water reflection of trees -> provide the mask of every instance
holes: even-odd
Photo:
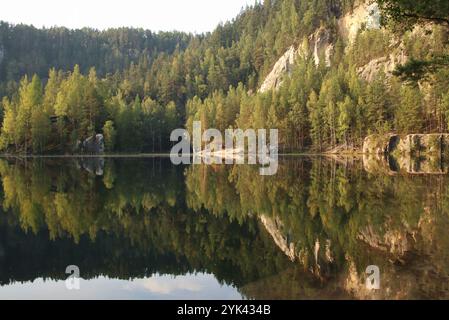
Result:
[[[0,161],[0,171],[3,187],[2,197],[3,211],[0,216],[0,265],[1,283],[32,280],[38,277],[65,279],[65,267],[71,263],[80,266],[83,279],[104,275],[125,279],[148,276],[155,273],[184,274],[190,272],[204,272],[213,273],[219,281],[239,286],[270,276],[290,267],[291,263],[277,248],[267,233],[253,221],[243,223],[212,215],[205,210],[192,211],[185,204],[183,168],[173,167],[167,161],[155,160],[106,160],[103,177],[79,169],[72,163],[49,160],[8,161]]]
[[[448,176],[377,175],[364,171],[360,162],[339,162],[322,158],[311,159],[282,159],[277,176],[259,176],[257,166],[193,166],[184,168],[171,166],[168,160],[154,159],[106,159],[102,177],[83,169],[72,160],[40,159],[24,161],[0,160],[2,212],[0,216],[0,283],[31,280],[37,277],[65,278],[64,269],[69,264],[79,264],[85,278],[105,275],[124,279],[147,276],[157,273],[184,274],[188,272],[211,272],[222,282],[236,285],[246,296],[260,298],[374,297],[364,290],[363,275],[366,265],[377,264],[384,273],[383,284],[387,287],[373,296],[397,298],[448,296],[449,239],[446,235],[449,224],[449,203]]]
[[[393,176],[367,173],[363,169],[360,160],[350,163],[320,158],[312,161],[284,160],[276,176],[270,177],[257,175],[257,168],[247,166],[221,167],[189,167],[186,179],[188,205],[196,209],[203,207],[218,216],[227,213],[231,218],[241,222],[256,216],[273,237],[274,241],[285,254],[325,282],[337,281],[348,290],[361,297],[373,296],[363,290],[363,272],[368,265],[376,264],[386,271],[385,282],[390,288],[390,297],[427,297],[442,294],[448,297],[449,238],[446,231],[449,226],[449,178],[444,175],[429,175],[413,176],[405,174]],[[411,286],[407,292],[405,282]]]

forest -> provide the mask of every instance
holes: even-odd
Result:
[[[125,28],[100,31],[90,29],[70,30],[63,28],[37,29],[31,26],[0,23],[0,71],[1,119],[0,148],[7,153],[74,153],[76,142],[98,133],[104,134],[107,153],[167,152],[170,148],[169,134],[174,128],[184,127],[189,129],[194,120],[201,120],[204,128],[279,128],[281,151],[288,152],[325,151],[341,145],[358,148],[367,134],[388,132],[407,133],[447,132],[449,121],[449,8],[445,1],[420,1],[421,5],[409,6],[417,1],[378,1],[381,10],[383,27],[379,29],[361,28],[351,44],[338,30],[338,19],[354,10],[361,0],[265,0],[243,9],[234,20],[219,25],[213,32],[199,35],[171,32],[154,33],[139,29]],[[278,90],[258,91],[276,62],[291,45],[303,48],[303,53],[296,60],[290,76],[285,78]],[[360,70],[374,60],[397,53],[398,45],[409,59],[408,63],[397,68],[393,75],[380,71],[369,81],[361,76]],[[323,28],[330,33],[334,52],[328,59],[322,54],[318,62],[309,41],[310,35]]]

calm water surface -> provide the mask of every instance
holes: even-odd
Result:
[[[0,159],[0,299],[49,299],[367,299],[408,299],[449,298],[449,176],[445,174],[396,172],[365,165],[361,159],[338,159],[289,157],[281,159],[278,173],[271,177],[259,175],[259,167],[246,165],[232,166],[219,165],[173,166],[167,158],[92,158],[88,159],[70,158]],[[80,290],[68,290],[64,282],[68,276],[65,272],[67,265],[77,265],[80,270]],[[380,268],[380,290],[366,289],[366,269],[371,264]]]

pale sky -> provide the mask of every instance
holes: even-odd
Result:
[[[220,22],[224,22],[233,18],[239,13],[242,7],[254,4],[255,0],[38,0],[2,0],[0,6],[0,20],[16,24],[18,23],[31,24],[38,27],[64,26],[70,28],[90,27],[100,29],[125,26],[130,27],[139,27],[156,31],[170,31],[174,30],[199,33],[213,30]]]

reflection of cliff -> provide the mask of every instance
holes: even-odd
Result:
[[[233,208],[240,208],[241,212],[231,212],[238,220],[255,214],[281,252],[298,267],[314,277],[323,289],[324,295],[338,293],[344,296],[340,291],[327,291],[323,288],[336,286],[355,298],[408,298],[449,296],[448,288],[443,285],[448,278],[449,256],[449,240],[444,232],[436,233],[436,228],[444,230],[449,226],[449,200],[447,191],[448,177],[441,175],[398,175],[386,165],[388,175],[367,175],[358,161],[328,161],[322,158],[312,160],[298,159],[281,161],[278,175],[274,177],[261,177],[249,166],[222,167],[218,170],[189,169],[187,174],[189,203],[196,207],[223,213]],[[381,291],[368,291],[365,286],[365,268],[373,263],[381,268],[383,284]],[[255,297],[269,297],[270,295],[258,296],[253,292],[271,280],[266,279],[245,286],[244,291]],[[214,201],[214,195],[227,194],[226,202]],[[291,293],[297,289],[285,281],[285,290]],[[198,192],[195,181],[201,181],[201,190],[213,190],[213,192]],[[279,292],[283,291],[279,284]]]
[[[104,172],[104,158],[98,157],[85,157],[77,159],[77,165],[81,168],[82,168],[90,173],[100,176],[102,176]]]
[[[146,276],[156,272],[175,274],[198,271],[212,273],[221,281],[235,285],[249,298],[409,298],[448,297],[449,263],[449,208],[448,175],[375,175],[366,173],[358,161],[329,161],[325,159],[289,158],[281,161],[277,176],[260,177],[257,166],[192,166],[185,169],[171,166],[169,161],[110,159],[105,160],[103,176],[97,176],[78,169],[68,160],[34,160],[24,163],[0,161],[0,173],[3,190],[1,197],[3,211],[0,216],[0,282],[5,283],[15,280],[31,280],[39,276],[64,278],[64,264],[79,263],[87,278],[102,274],[122,278]],[[368,265],[378,265],[381,271],[381,290],[376,292],[365,290],[365,270]]]
[[[297,258],[297,253],[294,244],[289,241],[288,237],[284,235],[282,231],[280,230],[282,226],[280,222],[276,219],[272,219],[261,214],[260,220],[265,228],[271,236],[276,244],[279,248],[291,261],[295,261]]]
[[[372,135],[367,137],[364,142],[363,149],[363,160],[365,169],[369,172],[375,172],[392,174],[393,173],[402,172],[410,174],[445,174],[449,172],[448,165],[446,159],[449,152],[449,134],[411,134],[402,136],[394,134],[386,135]]]
[[[363,162],[364,168],[367,172],[391,175],[402,173],[414,175],[440,175],[447,174],[449,170],[448,162],[439,155],[426,155],[422,156],[402,155],[377,155],[363,154]]]
[[[440,155],[449,151],[449,134],[410,134],[406,135],[390,134],[385,135],[371,135],[365,138],[363,146],[363,154],[376,154],[378,155],[387,153],[390,154],[400,154],[426,155],[424,154]]]
[[[293,262],[298,262],[305,266],[306,262],[305,252],[297,249],[295,245],[291,240],[291,235],[284,233],[282,222],[276,218],[273,219],[264,215],[260,215],[259,217],[262,224],[273,239],[274,242],[281,251]],[[322,265],[326,266],[334,261],[333,260],[331,249],[331,241],[329,240],[325,241],[324,247],[317,238],[314,246],[313,257],[313,264],[310,269],[313,273],[319,276],[322,276]]]

